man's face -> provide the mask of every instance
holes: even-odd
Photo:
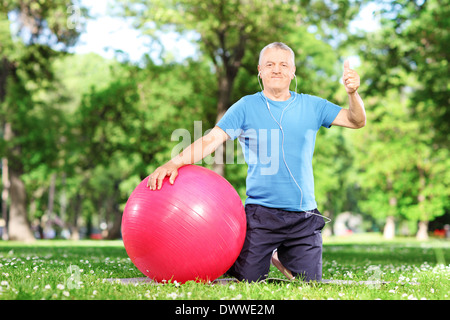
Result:
[[[292,57],[289,51],[276,48],[268,48],[263,54],[261,59],[261,63],[258,67],[262,81],[264,85],[264,88],[271,89],[282,90],[287,88],[288,90],[291,81],[294,77],[295,67],[292,63]]]

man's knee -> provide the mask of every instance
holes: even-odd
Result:
[[[264,265],[260,264],[248,264],[242,265],[237,261],[227,272],[226,274],[234,277],[240,281],[252,282],[256,282],[261,281],[267,278],[269,272],[270,266],[270,262]]]

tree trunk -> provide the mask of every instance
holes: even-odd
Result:
[[[9,221],[8,210],[9,190],[10,186],[9,173],[8,158],[3,156],[2,161],[2,184],[3,188],[2,193],[2,217],[4,221],[4,227],[2,235],[3,240],[8,240],[8,229]],[[7,79],[11,65],[7,59],[3,57],[1,62],[0,71],[0,103],[3,103],[6,97]],[[4,125],[3,141],[9,141],[12,135],[11,124],[7,122]]]
[[[56,175],[57,174],[53,173],[50,178],[50,182],[48,199],[48,203],[47,210],[48,218],[50,221],[50,223],[53,223],[54,217],[53,219],[54,209],[55,188],[56,180]]]
[[[67,235],[69,229],[66,214],[67,210],[67,206],[66,185],[66,175],[65,171],[62,175],[61,187],[60,198],[59,196],[60,212],[60,217],[63,223],[63,232],[62,236],[65,238],[69,237],[68,233]]]
[[[7,156],[4,159],[8,162],[9,185],[10,209],[8,219],[8,223],[6,227],[8,231],[8,239],[13,240],[29,242],[35,240],[27,218],[26,201],[26,194],[25,185],[21,179],[21,175],[23,172],[21,162],[21,151],[19,147],[8,148],[7,144],[6,149]],[[10,62],[3,56],[0,71],[0,104],[5,100],[7,92],[7,80],[10,75],[15,76],[16,72],[16,68],[14,64]],[[3,141],[9,141],[14,137],[14,133],[10,123],[6,119]],[[3,197],[7,199],[7,195],[4,189]]]
[[[425,202],[427,198],[424,193],[426,186],[426,172],[420,165],[416,165],[419,173],[419,194],[417,198],[419,207],[421,212],[422,212],[421,216],[421,220],[419,221],[417,234],[416,235],[417,240],[428,240],[428,224],[429,222],[427,218]]]
[[[120,238],[121,234],[121,226],[122,212],[116,208],[115,208],[113,212],[114,221],[113,222],[112,226],[108,230],[107,236],[105,237],[106,239],[111,240]]]
[[[2,239],[4,240],[8,240],[8,208],[9,190],[10,186],[8,163],[8,159],[6,158],[2,158],[2,184],[3,188],[2,193],[2,217],[4,222],[4,226],[2,234]]]
[[[82,208],[82,202],[83,198],[81,194],[79,193],[78,192],[75,198],[74,211],[73,224],[70,228],[71,235],[70,238],[72,240],[80,240],[79,224],[79,220],[81,216]]]
[[[212,53],[211,59],[215,62],[216,71],[218,76],[218,98],[216,124],[221,119],[230,106],[231,96],[234,82],[244,56],[247,39],[245,35],[242,33],[238,42],[235,47],[231,48],[228,51],[226,44],[226,30],[222,30],[217,33],[218,40],[222,51],[221,57],[222,63],[217,62],[215,54],[215,50],[210,50]],[[218,149],[218,152],[221,152],[222,157],[221,161],[216,159],[213,165],[213,170],[220,175],[225,176],[225,162],[226,156],[224,151],[226,148],[222,144],[222,149]]]
[[[111,240],[120,238],[121,234],[121,230],[122,214],[118,201],[120,192],[119,188],[119,184],[117,181],[114,185],[114,192],[112,196],[107,200],[107,208],[106,206],[107,213],[110,213],[109,217],[112,216],[113,222],[110,228],[108,222],[108,229],[106,230],[105,239]]]
[[[419,221],[419,227],[416,235],[416,239],[421,240],[428,240],[428,221]]]
[[[222,76],[219,80],[219,97],[217,107],[217,112],[216,123],[221,119],[226,112],[230,105],[230,99],[232,88],[232,84],[234,81],[234,79],[230,79],[226,76]],[[212,167],[214,171],[222,176],[225,176],[225,148],[223,144],[215,151],[219,156],[221,155],[220,159],[216,157]]]
[[[393,239],[395,236],[395,220],[393,216],[388,216],[386,219],[386,223],[384,229],[383,235],[385,239]]]
[[[10,169],[10,194],[11,198],[10,215],[8,229],[9,239],[18,241],[31,242],[35,240],[27,218],[26,201],[26,196],[25,185],[20,178],[20,174],[14,170]]]

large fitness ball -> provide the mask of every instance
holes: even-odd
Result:
[[[143,180],[131,194],[126,204],[122,220],[122,235],[125,248],[131,260],[142,273],[156,281],[175,281],[182,283],[192,280],[199,282],[212,281],[226,272],[237,258],[243,246],[246,230],[246,219],[243,204],[237,192],[226,179],[209,169],[194,165],[180,167],[179,174],[172,186],[166,178],[161,189],[153,191],[146,187],[148,177]]]

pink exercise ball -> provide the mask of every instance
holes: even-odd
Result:
[[[238,193],[227,180],[213,171],[197,165],[190,165],[179,168],[179,174],[172,186],[166,178],[161,189],[153,191],[147,188],[148,176],[137,186],[130,196],[125,207],[122,220],[122,235],[125,248],[132,262],[146,276],[158,282],[169,281],[183,283],[187,281],[207,282],[215,280],[229,269],[237,258],[243,246],[246,230],[246,219],[244,207]]]

